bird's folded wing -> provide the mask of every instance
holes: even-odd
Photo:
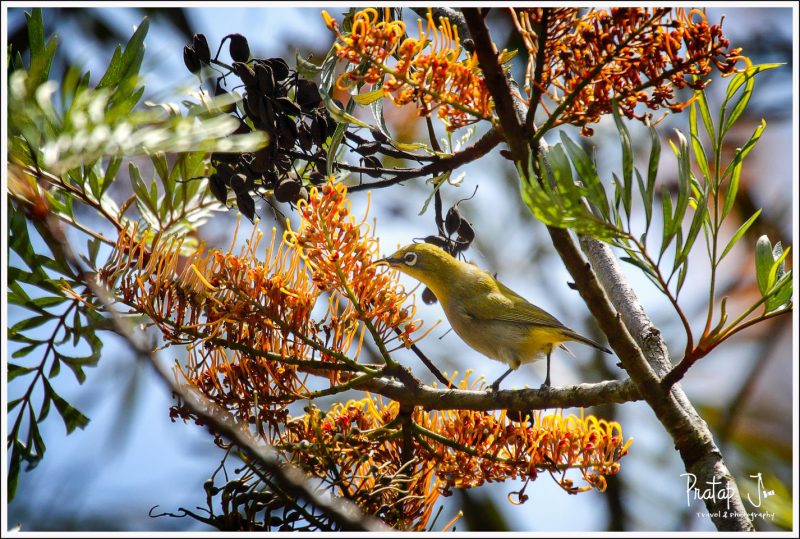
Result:
[[[491,320],[567,329],[556,318],[532,304],[509,289],[505,294],[498,292],[494,292],[484,295],[479,298],[472,298],[463,305],[466,314],[474,319],[483,320]]]

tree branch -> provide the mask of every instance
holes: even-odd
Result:
[[[472,145],[449,157],[443,158],[416,169],[386,170],[386,174],[393,174],[393,178],[353,186],[348,188],[348,192],[356,192],[370,189],[387,187],[410,179],[427,176],[435,176],[445,172],[454,170],[487,154],[503,140],[502,135],[494,128],[488,131]],[[357,170],[350,166],[350,170],[367,173],[373,171],[372,169]]]
[[[354,387],[364,390],[374,392],[401,403],[412,403],[428,410],[475,410],[479,411],[506,410],[510,412],[522,412],[553,408],[587,407],[611,403],[624,403],[643,399],[630,379],[622,381],[607,381],[591,384],[582,384],[546,389],[532,389],[502,390],[496,393],[481,391],[453,389],[441,389],[424,386],[411,390],[405,385],[393,379],[383,377],[370,380]]]
[[[475,50],[484,79],[493,97],[498,118],[515,162],[528,163],[529,147],[525,138],[519,135],[522,131],[522,124],[515,112],[511,90],[504,71],[499,62],[496,48],[491,40],[488,28],[482,15],[477,8],[464,8],[463,13],[471,36],[475,43]]]

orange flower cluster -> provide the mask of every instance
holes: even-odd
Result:
[[[450,131],[492,117],[493,102],[477,65],[477,56],[473,54],[460,61],[461,47],[457,30],[446,17],[441,17],[438,28],[429,10],[427,17],[427,28],[423,30],[421,21],[418,22],[418,38],[409,37],[399,43],[406,29],[403,21],[391,21],[387,7],[383,21],[378,22],[378,12],[371,7],[355,14],[350,34],[340,33],[338,23],[326,12],[321,13],[328,27],[335,32],[341,43],[335,43],[338,58],[357,67],[340,76],[336,83],[339,88],[348,88],[355,83],[379,84],[389,75],[382,88],[385,96],[398,106],[415,103],[421,116],[428,116],[438,107],[438,115]],[[390,68],[384,61],[395,52],[400,59]]]
[[[300,200],[297,207],[303,219],[298,231],[287,230],[284,239],[287,244],[298,250],[310,270],[313,282],[322,290],[329,292],[331,305],[338,306],[342,299],[347,300],[344,309],[332,309],[343,327],[365,327],[355,321],[367,321],[386,344],[400,339],[404,347],[412,344],[411,334],[420,329],[421,321],[413,320],[416,310],[413,300],[406,306],[409,296],[399,283],[397,271],[373,264],[380,256],[379,242],[367,222],[368,209],[358,224],[352,214],[346,187],[331,180],[319,189],[312,188],[308,201]],[[402,328],[400,336],[394,334],[395,328]]]
[[[405,32],[405,24],[401,21],[390,20],[389,8],[384,8],[384,21],[379,21],[378,11],[374,8],[367,8],[356,13],[353,18],[350,33],[346,35],[340,34],[338,24],[326,11],[322,11],[322,16],[328,28],[335,32],[342,42],[334,45],[338,59],[364,68],[363,72],[352,71],[341,76],[340,81],[346,78],[354,82],[363,82],[369,84],[379,84],[385,76],[384,61],[393,54],[400,40]]]
[[[565,123],[582,126],[584,136],[593,133],[588,126],[612,111],[612,99],[617,99],[622,112],[629,118],[650,119],[651,113],[636,113],[637,105],[642,104],[651,110],[666,109],[679,112],[690,103],[691,99],[683,101],[675,97],[675,89],[687,88],[702,89],[710,82],[706,78],[715,66],[724,76],[733,73],[737,62],[742,58],[740,49],[731,49],[719,25],[709,25],[703,11],[676,9],[674,17],[669,8],[622,8],[582,10],[578,8],[529,8],[521,10],[512,10],[513,18],[529,52],[527,86],[536,84],[541,94],[549,97],[560,109],[553,126]],[[542,30],[546,32],[543,66],[535,66]],[[541,81],[533,81],[536,68],[541,69]]]
[[[403,457],[403,443],[397,437],[398,431],[389,423],[398,414],[399,404],[391,401],[387,406],[370,397],[361,400],[335,404],[327,414],[313,408],[309,414],[287,422],[285,435],[273,444],[287,452],[292,460],[312,475],[327,479],[341,495],[357,503],[365,513],[375,516],[391,526],[403,530],[424,531],[440,493],[435,473],[436,461],[415,459],[405,464]]]
[[[309,355],[309,343],[315,343],[317,331],[310,314],[319,293],[305,271],[299,253],[284,249],[280,242],[276,253],[263,263],[257,259],[256,251],[262,235],[256,228],[239,255],[216,250],[204,253],[202,247],[187,258],[180,256],[183,240],[178,238],[164,239],[157,237],[150,242],[134,227],[120,232],[114,256],[100,272],[101,279],[119,290],[123,302],[150,318],[169,344],[186,344],[189,352],[186,369],[178,366],[185,380],[207,397],[245,422],[252,423],[263,437],[266,424],[276,425],[278,419],[285,416],[284,406],[306,388],[293,363]],[[181,414],[179,409],[173,408],[173,418]],[[274,232],[269,254],[277,240]]]
[[[627,449],[632,440],[624,441],[620,424],[591,416],[586,417],[534,414],[532,426],[516,423],[502,411],[498,415],[468,410],[447,410],[416,418],[420,425],[447,438],[451,442],[432,441],[430,446],[438,459],[437,474],[449,487],[464,488],[479,486],[488,481],[503,481],[510,478],[536,479],[539,470],[546,470],[552,473],[560,486],[570,493],[578,493],[595,488],[602,492],[606,487],[605,476],[617,474],[620,469],[619,459],[627,453]],[[578,468],[588,485],[581,487],[573,487],[573,480],[566,477],[567,471]],[[466,454],[451,444],[475,449],[475,454]]]
[[[345,188],[330,181],[320,190],[312,189],[308,203],[298,205],[303,218],[298,233],[289,232],[281,242],[274,232],[264,261],[256,254],[262,235],[256,229],[239,254],[215,250],[205,253],[202,247],[187,257],[181,256],[183,239],[148,238],[134,226],[120,233],[114,255],[100,272],[101,280],[120,292],[121,300],[136,312],[149,316],[169,344],[187,345],[189,352],[186,367],[177,366],[186,382],[267,438],[279,428],[286,416],[285,405],[310,394],[301,371],[327,377],[333,387],[360,370],[356,363],[366,327],[373,328],[383,344],[395,342],[408,346],[422,322],[414,321],[415,305],[403,305],[408,298],[398,280],[397,272],[373,265],[380,248],[365,219],[356,224],[350,212]],[[328,309],[321,317],[312,317],[312,311],[323,291],[329,292]],[[172,415],[187,418],[178,407]]]
[[[470,488],[489,482],[512,479],[535,480],[541,471],[547,471],[567,492],[574,494],[592,489],[606,490],[606,477],[620,471],[619,461],[627,452],[632,440],[624,441],[620,424],[586,416],[536,413],[529,423],[510,419],[505,412],[493,413],[465,410],[427,412],[417,408],[410,415],[411,438],[402,436],[399,403],[369,398],[336,405],[324,415],[318,410],[287,422],[285,434],[274,443],[311,474],[328,480],[338,488],[341,494],[355,500],[366,511],[401,529],[424,530],[439,495],[449,495],[452,488]],[[588,485],[577,488],[566,474],[577,468]],[[406,464],[404,457],[406,443],[416,458]],[[468,381],[466,377],[459,386],[466,389]]]

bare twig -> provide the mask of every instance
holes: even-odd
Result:
[[[349,192],[355,192],[391,186],[410,179],[428,176],[435,176],[457,168],[482,157],[488,153],[502,141],[503,137],[494,129],[490,129],[472,145],[449,157],[440,159],[419,168],[395,170],[387,169],[386,174],[392,174],[391,178],[358,185],[348,188]],[[375,170],[365,168],[358,170],[349,166],[349,170],[367,173]]]

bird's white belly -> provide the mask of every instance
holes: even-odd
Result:
[[[454,330],[462,340],[474,349],[492,359],[505,363],[511,368],[516,369],[522,364],[530,363],[543,359],[550,346],[531,346],[530,325],[501,321],[489,321],[472,319],[466,316],[449,316],[448,309],[444,309]]]

